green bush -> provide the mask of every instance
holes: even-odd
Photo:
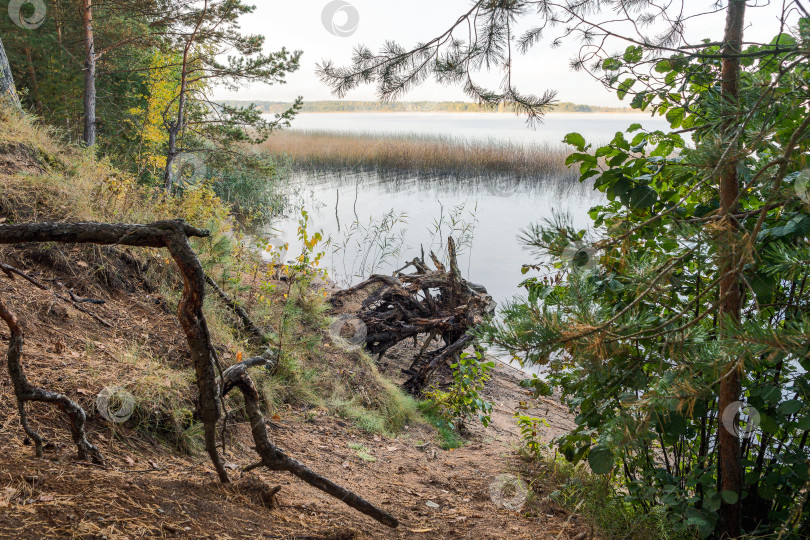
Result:
[[[491,361],[483,362],[481,353],[476,351],[475,355],[462,354],[458,362],[452,365],[453,373],[453,382],[447,391],[436,389],[426,392],[425,396],[433,405],[440,418],[449,426],[456,429],[463,428],[463,423],[476,413],[484,426],[488,426],[491,420],[492,403],[482,400],[479,394],[490,377],[489,371],[496,365]]]

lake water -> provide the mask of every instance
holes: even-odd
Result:
[[[342,285],[357,283],[372,272],[392,272],[419,253],[421,249],[441,251],[450,233],[461,243],[463,271],[469,280],[485,285],[499,304],[519,293],[519,284],[524,278],[520,267],[535,260],[517,239],[522,228],[552,217],[553,213],[567,214],[575,227],[589,226],[588,209],[604,200],[600,193],[578,183],[556,179],[516,182],[507,179],[419,179],[411,177],[386,178],[372,174],[347,175],[299,173],[293,183],[296,194],[291,212],[272,223],[270,234],[294,245],[299,209],[304,207],[311,215],[311,232],[322,230],[331,241],[325,260],[331,275]],[[666,122],[645,114],[583,114],[569,113],[548,115],[543,123],[531,130],[520,117],[501,113],[330,113],[298,115],[292,129],[392,134],[422,134],[470,140],[549,145],[560,142],[567,132],[578,131],[591,141],[606,141],[635,121],[649,130],[667,128]]]
[[[522,293],[519,284],[527,277],[520,272],[523,264],[537,262],[537,258],[527,251],[518,238],[522,229],[558,214],[566,215],[574,227],[585,228],[592,223],[587,213],[590,208],[604,201],[602,194],[576,181],[551,178],[517,182],[508,178],[452,179],[403,177],[389,178],[373,174],[318,174],[301,172],[294,178],[291,210],[271,224],[265,234],[295,246],[300,209],[306,209],[310,216],[310,233],[321,230],[330,243],[325,250],[325,265],[338,285],[345,286],[357,283],[372,273],[392,273],[425,249],[426,256],[431,249],[441,256],[449,234],[459,242],[459,262],[465,278],[485,286],[499,305]],[[605,142],[637,121],[649,130],[668,128],[666,122],[643,114],[551,114],[535,129],[528,128],[523,120],[509,114],[487,113],[337,113],[333,114],[301,114],[294,122],[294,129],[362,133],[430,135],[468,140],[547,145],[559,144],[566,133],[577,131],[594,143]]]
[[[484,285],[499,304],[519,293],[519,284],[525,277],[521,272],[522,265],[537,260],[519,243],[518,236],[522,228],[552,216],[554,212],[570,216],[571,223],[579,227],[587,227],[590,221],[587,215],[588,209],[602,200],[600,193],[578,183],[530,182],[512,182],[490,179],[421,179],[410,177],[386,178],[371,174],[320,175],[303,174],[295,178],[295,210],[273,224],[272,234],[294,246],[298,218],[297,209],[307,209],[311,220],[310,234],[320,229],[332,243],[326,251],[325,264],[340,286],[353,285],[373,273],[392,273],[424,250],[427,256],[431,250],[442,256],[448,235],[452,235],[458,244],[460,268],[466,279]]]

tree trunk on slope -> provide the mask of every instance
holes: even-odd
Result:
[[[20,104],[15,85],[11,69],[1,39],[0,40],[0,99],[10,102],[14,107],[19,108]]]
[[[85,47],[84,90],[84,133],[83,137],[85,144],[89,147],[93,147],[96,143],[96,55],[95,53],[92,14],[92,0],[83,0],[82,12]]]
[[[738,224],[733,217],[739,195],[738,162],[737,153],[732,147],[720,172],[719,187],[720,211],[724,219],[724,229],[720,237],[719,271],[723,276],[719,291],[721,302],[720,306],[721,338],[728,338],[740,318],[741,296],[739,274],[733,270],[737,265]],[[736,538],[740,533],[740,500],[742,493],[743,474],[740,443],[736,433],[732,433],[721,425],[719,432],[719,473],[721,490],[735,492],[738,496],[734,505],[723,501],[720,510],[719,532],[723,537]],[[740,64],[739,54],[741,49],[746,4],[744,0],[732,0],[729,4],[724,38],[721,89],[725,102],[733,112],[739,104]],[[722,418],[724,411],[740,398],[741,386],[741,375],[736,359],[732,359],[723,370],[720,384],[718,408],[719,412],[718,418]],[[738,126],[735,115],[724,124],[724,136],[726,143],[738,146],[738,142],[730,143]]]

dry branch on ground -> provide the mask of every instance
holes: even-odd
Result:
[[[222,483],[230,481],[216,445],[217,424],[221,416],[223,398],[232,388],[239,388],[243,394],[247,413],[251,423],[254,442],[261,459],[260,464],[272,470],[285,470],[391,528],[399,524],[394,517],[350,491],[317,474],[285,454],[269,441],[255,385],[247,372],[248,367],[270,364],[274,359],[270,349],[264,354],[239,363],[217,376],[218,362],[202,308],[205,294],[206,276],[198,258],[189,244],[189,237],[206,237],[210,233],[192,227],[179,219],[142,225],[90,223],[41,223],[0,225],[0,244],[17,244],[30,242],[90,243],[167,248],[183,276],[184,288],[178,308],[178,317],[186,336],[196,374],[199,396],[199,411],[205,430],[205,447]],[[81,407],[64,396],[32,387],[26,380],[21,363],[23,338],[21,330],[15,316],[0,302],[0,316],[12,332],[8,355],[9,372],[13,380],[23,428],[37,444],[38,456],[41,452],[41,439],[28,427],[24,406],[25,401],[44,401],[56,403],[71,418],[71,429],[82,460],[88,457],[99,462],[103,461],[100,452],[85,439],[84,430],[85,413]]]

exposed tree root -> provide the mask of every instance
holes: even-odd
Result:
[[[244,394],[246,410],[251,423],[253,436],[262,465],[274,470],[285,470],[386,525],[396,527],[398,523],[392,516],[355,494],[321,476],[289,457],[270,442],[259,406],[259,394],[247,371],[249,367],[261,365],[271,367],[278,358],[270,347],[262,355],[249,359],[230,368],[222,374],[222,390],[216,372],[216,358],[202,307],[205,293],[206,275],[188,241],[189,237],[206,237],[209,231],[196,229],[179,220],[158,222],[147,225],[130,225],[87,223],[45,223],[0,225],[0,244],[12,244],[28,242],[47,242],[113,244],[150,247],[166,247],[183,275],[184,289],[178,308],[178,317],[186,336],[195,370],[200,399],[200,414],[205,430],[205,446],[222,483],[230,481],[216,446],[217,425],[222,409],[222,398],[236,386]],[[84,436],[84,410],[63,396],[32,388],[27,385],[19,362],[22,345],[22,333],[15,318],[0,303],[2,317],[13,333],[9,350],[9,370],[15,380],[15,389],[19,399],[55,402],[70,416],[74,437],[81,457],[102,458]],[[24,408],[20,407],[21,421],[26,432],[37,444],[41,454],[41,440],[28,426]],[[220,290],[221,297],[228,298],[232,306],[239,307]]]
[[[469,332],[482,322],[484,317],[494,310],[495,302],[480,286],[470,284],[462,278],[456,260],[456,251],[453,239],[448,238],[449,270],[445,267],[434,253],[429,253],[436,270],[430,269],[424,258],[416,258],[398,272],[396,276],[374,275],[356,286],[334,293],[331,298],[332,305],[340,306],[344,298],[355,293],[369,291],[356,315],[366,327],[365,349],[381,358],[386,351],[401,341],[423,334],[430,336],[407,372],[409,378],[404,384],[404,388],[416,396],[424,390],[431,376],[442,363],[455,361],[463,349],[473,342]],[[425,350],[438,336],[444,344],[432,351]],[[403,274],[402,270],[411,266],[416,270],[413,274]]]
[[[22,330],[14,314],[7,310],[4,304],[0,300],[0,317],[8,326],[10,333],[10,339],[7,360],[8,371],[13,385],[19,411],[21,424],[25,432],[34,443],[37,457],[42,457],[43,440],[29,425],[25,408],[25,403],[30,401],[52,403],[62,410],[70,420],[70,429],[74,442],[77,446],[79,459],[85,461],[89,459],[98,464],[104,464],[104,460],[99,450],[87,440],[84,428],[86,417],[84,410],[76,403],[64,395],[34,387],[27,380],[21,361],[24,339]]]
[[[260,397],[253,381],[247,372],[247,368],[258,365],[267,365],[267,357],[261,356],[246,360],[227,369],[223,375],[223,398],[234,388],[238,388],[243,394],[246,413],[251,425],[251,430],[257,452],[262,460],[246,469],[250,470],[263,466],[271,470],[288,471],[314,487],[323,491],[361,512],[390,527],[398,527],[398,521],[390,514],[372,504],[358,495],[314,472],[304,465],[288,456],[270,441],[266,428],[265,419],[260,410]]]

